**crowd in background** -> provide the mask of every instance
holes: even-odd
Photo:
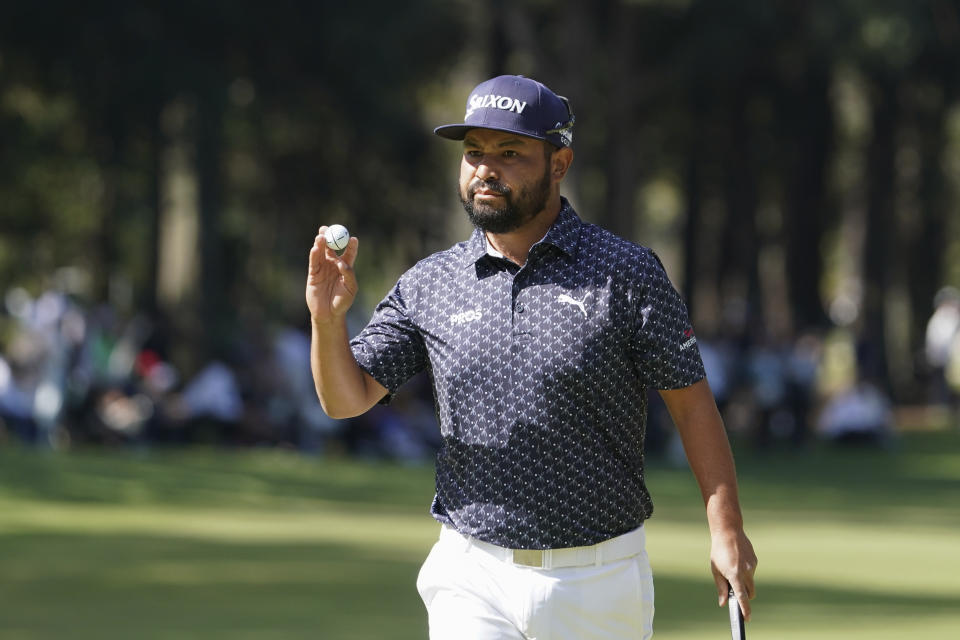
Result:
[[[62,292],[51,289],[35,297],[17,287],[5,293],[0,320],[0,446],[11,441],[58,449],[88,445],[152,446],[201,445],[286,447],[309,453],[344,451],[357,455],[419,461],[432,455],[440,440],[425,377],[414,379],[393,401],[352,420],[333,420],[324,413],[315,394],[309,363],[309,335],[304,327],[278,325],[269,327],[241,320],[233,344],[186,374],[171,361],[171,342],[176,339],[162,317],[139,313],[127,317],[108,304],[88,308]]]
[[[15,441],[53,448],[101,444],[137,446],[193,445],[286,447],[307,453],[341,452],[352,455],[417,462],[431,458],[440,443],[428,378],[422,373],[401,389],[389,403],[378,405],[365,415],[349,420],[332,420],[324,414],[316,398],[309,366],[309,337],[306,326],[249,327],[240,332],[242,346],[223,358],[212,358],[187,376],[169,360],[169,336],[161,319],[138,315],[124,317],[108,305],[86,308],[67,295],[53,290],[34,297],[22,289],[12,289],[4,296],[0,338],[0,446]],[[839,387],[825,391],[822,381],[829,357],[823,335],[812,332],[785,341],[760,337],[749,343],[723,335],[700,336],[699,344],[710,383],[729,430],[759,447],[784,446],[803,448],[816,437],[845,442],[886,443],[895,431],[893,405],[881,386],[861,375]],[[946,403],[952,394],[951,374],[960,382],[960,296],[948,291],[938,299],[937,312],[931,317],[927,358],[936,374],[933,394]],[[681,459],[682,453],[658,394],[651,391],[647,449]]]

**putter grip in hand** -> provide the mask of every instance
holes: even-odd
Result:
[[[731,629],[731,634],[732,640],[745,640],[744,622],[738,599],[731,588],[728,595],[728,604]]]

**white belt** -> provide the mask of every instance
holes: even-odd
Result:
[[[442,541],[459,545],[467,552],[477,550],[504,562],[509,562],[516,565],[544,569],[597,565],[607,563],[637,555],[645,551],[645,534],[643,526],[627,533],[591,546],[536,550],[512,549],[500,547],[460,533],[448,525],[443,525],[440,536]]]

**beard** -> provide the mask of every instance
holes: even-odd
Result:
[[[541,180],[534,184],[522,184],[516,191],[499,182],[476,180],[469,184],[465,198],[462,190],[458,189],[458,195],[471,223],[482,231],[498,234],[507,233],[518,229],[538,215],[546,206],[550,193],[550,172],[548,166]],[[485,203],[477,203],[474,199],[476,191],[482,187],[502,196],[503,204],[499,207]]]

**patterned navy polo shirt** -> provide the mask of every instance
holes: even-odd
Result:
[[[488,253],[484,235],[477,229],[469,240],[422,260],[407,272],[377,308],[368,326],[351,343],[358,364],[391,392],[424,368],[431,377],[443,443],[436,463],[436,495],[431,510],[435,518],[463,533],[503,547],[543,549],[594,544],[638,527],[652,514],[652,502],[644,482],[643,454],[647,388],[670,389],[691,385],[705,376],[685,306],[654,253],[591,224],[583,223],[565,199],[561,213],[544,238],[533,246],[523,268]]]

